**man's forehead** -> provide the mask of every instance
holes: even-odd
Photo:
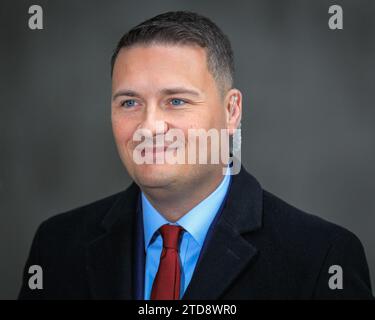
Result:
[[[122,48],[119,53],[115,62],[114,68],[118,65],[129,68],[150,64],[158,66],[158,65],[167,67],[179,64],[180,68],[192,69],[197,68],[206,68],[208,72],[207,63],[207,58],[205,49],[195,45],[181,45],[159,44],[155,44],[153,45],[134,45],[130,47]]]
[[[207,68],[205,57],[198,53],[196,54],[188,49],[182,49],[179,47],[153,47],[137,47],[126,49],[119,53],[114,66],[112,81],[112,85],[117,89],[127,89],[136,91],[140,91],[142,87],[154,87],[159,91],[163,90],[166,91],[170,88],[184,88],[187,90],[203,91],[202,89],[207,85],[207,81],[212,77]]]

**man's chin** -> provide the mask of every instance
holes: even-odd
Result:
[[[181,170],[181,166],[177,165],[159,164],[144,164],[142,165],[138,165],[135,171],[135,177],[138,183],[141,187],[152,188],[166,188],[175,182],[180,174],[178,168],[179,166]]]

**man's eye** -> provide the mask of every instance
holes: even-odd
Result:
[[[132,107],[136,106],[136,101],[132,99],[128,100],[126,100],[122,102],[121,101],[121,106],[126,107]]]
[[[171,99],[170,102],[173,106],[180,106],[185,104],[187,102],[181,99],[173,98],[175,99]]]

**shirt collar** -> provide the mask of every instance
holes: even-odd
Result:
[[[154,234],[163,224],[172,224],[179,225],[185,229],[201,247],[202,246],[208,230],[222,203],[229,188],[231,176],[229,171],[230,169],[228,166],[226,174],[217,188],[205,199],[174,223],[170,222],[161,215],[152,205],[142,191],[141,195],[143,216],[144,231],[145,249],[147,249]]]

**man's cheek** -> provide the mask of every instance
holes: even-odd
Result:
[[[119,121],[115,121],[117,122],[113,122],[113,131],[116,138],[116,139],[121,140],[123,141],[129,134],[128,132],[127,134],[126,125]]]

